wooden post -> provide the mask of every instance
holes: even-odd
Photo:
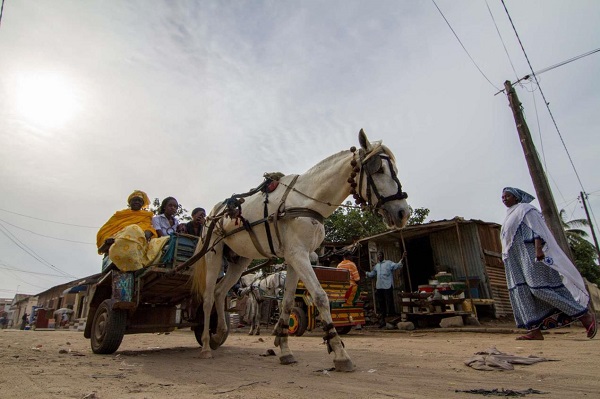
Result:
[[[477,318],[477,313],[476,308],[472,300],[471,293],[471,289],[469,279],[468,269],[466,263],[466,262],[459,225],[458,220],[455,220],[455,223],[457,234],[459,249],[460,249],[461,261],[465,275],[465,281],[468,295],[466,295],[466,300],[469,300],[471,307],[473,315]]]
[[[408,258],[405,259],[406,271],[407,271],[409,288],[410,292],[413,292],[412,286],[410,273],[408,261]],[[406,251],[406,247],[402,232],[400,232],[402,245],[403,247],[403,251]]]
[[[504,86],[515,121],[519,137],[539,203],[546,223],[563,252],[572,260],[573,259],[560,218],[546,175],[543,169],[532,140],[531,135],[521,110],[521,104],[510,81],[506,80]]]
[[[584,208],[591,231],[595,246],[599,262],[600,260],[600,249],[593,225],[591,220],[590,217],[586,201],[587,201],[587,196],[584,192],[580,192],[581,197]]]

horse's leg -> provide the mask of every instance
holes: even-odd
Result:
[[[273,330],[273,335],[275,335],[275,346],[279,346],[281,351],[280,356],[280,363],[286,365],[296,363],[294,356],[289,347],[288,342],[288,334],[290,314],[295,302],[294,301],[298,280],[298,276],[292,268],[288,267],[283,299],[280,308],[280,314],[279,319]]]
[[[313,272],[308,258],[299,253],[296,253],[291,256],[285,258],[287,260],[303,282],[310,294],[318,311],[324,325],[325,334],[324,339],[326,341],[329,354],[334,351],[334,365],[336,371],[353,371],[354,367],[353,363],[345,349],[342,341],[333,325],[328,298],[320,283]]]
[[[212,358],[212,353],[210,343],[210,320],[215,298],[215,290],[216,282],[221,265],[222,251],[222,245],[214,248],[216,252],[207,253],[201,261],[205,262],[206,272],[205,290],[202,295],[202,300],[204,323],[202,335],[202,348],[200,354],[200,358]]]
[[[218,323],[216,333],[211,338],[211,346],[215,349],[223,343],[226,338],[229,327],[225,316],[225,303],[227,295],[229,291],[241,277],[243,271],[252,260],[241,258],[235,263],[230,262],[226,273],[216,286],[215,291],[215,304],[218,317]]]
[[[260,335],[261,314],[261,309],[263,301],[257,301],[256,303],[255,322],[255,330],[254,334],[256,335]]]
[[[248,302],[249,311],[250,329],[248,335],[252,335],[254,334],[255,324],[255,315],[256,301],[253,293],[251,292],[249,293]]]

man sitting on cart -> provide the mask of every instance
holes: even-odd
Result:
[[[141,269],[151,263],[160,255],[162,247],[169,240],[169,236],[157,238],[157,234],[152,225],[153,213],[146,208],[151,204],[145,192],[136,189],[128,198],[129,208],[116,212],[99,230],[97,236],[97,246],[99,254],[108,256],[112,262],[122,271],[133,271]]]

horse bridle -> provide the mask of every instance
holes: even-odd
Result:
[[[402,186],[397,176],[390,157],[381,150],[361,156],[360,167],[355,159],[356,153],[356,147],[351,147],[350,151],[354,154],[352,162],[353,169],[351,176],[348,180],[351,186],[350,194],[352,194],[356,204],[366,206],[371,206],[375,209],[378,209],[386,203],[390,201],[408,199],[408,194],[402,191]],[[373,176],[379,173],[383,173],[383,159],[387,162],[391,177],[395,182],[397,186],[397,193],[385,197],[381,195],[374,181]],[[361,196],[363,180],[366,180],[366,199]],[[374,204],[368,204],[373,193],[378,201]],[[359,172],[359,181],[357,185],[354,179]]]

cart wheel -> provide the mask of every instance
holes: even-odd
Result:
[[[298,307],[294,307],[291,311],[290,315],[289,324],[289,335],[296,336],[302,336],[305,332],[307,328],[308,322],[307,317],[305,312],[302,308]]]
[[[351,331],[352,327],[351,325],[349,326],[336,327],[336,329],[337,333],[341,335],[345,335],[347,334]]]
[[[218,343],[213,341],[212,337],[216,332],[218,321],[218,317],[216,311],[213,311],[210,318],[210,325],[209,330],[211,338],[210,345],[211,349],[215,350],[223,344],[227,338],[229,333],[230,327],[230,314],[227,312],[225,312],[225,316],[227,328],[227,332],[223,338],[222,342]],[[204,327],[204,320],[202,307],[200,306],[198,309],[196,318],[198,325],[193,328],[194,334],[197,342],[202,348],[202,335]]]
[[[115,310],[111,309],[111,300],[107,299],[102,302],[98,308],[94,317],[92,328],[91,341],[92,351],[97,354],[110,354],[115,352],[119,347],[123,339],[125,332],[127,315],[125,310]]]

